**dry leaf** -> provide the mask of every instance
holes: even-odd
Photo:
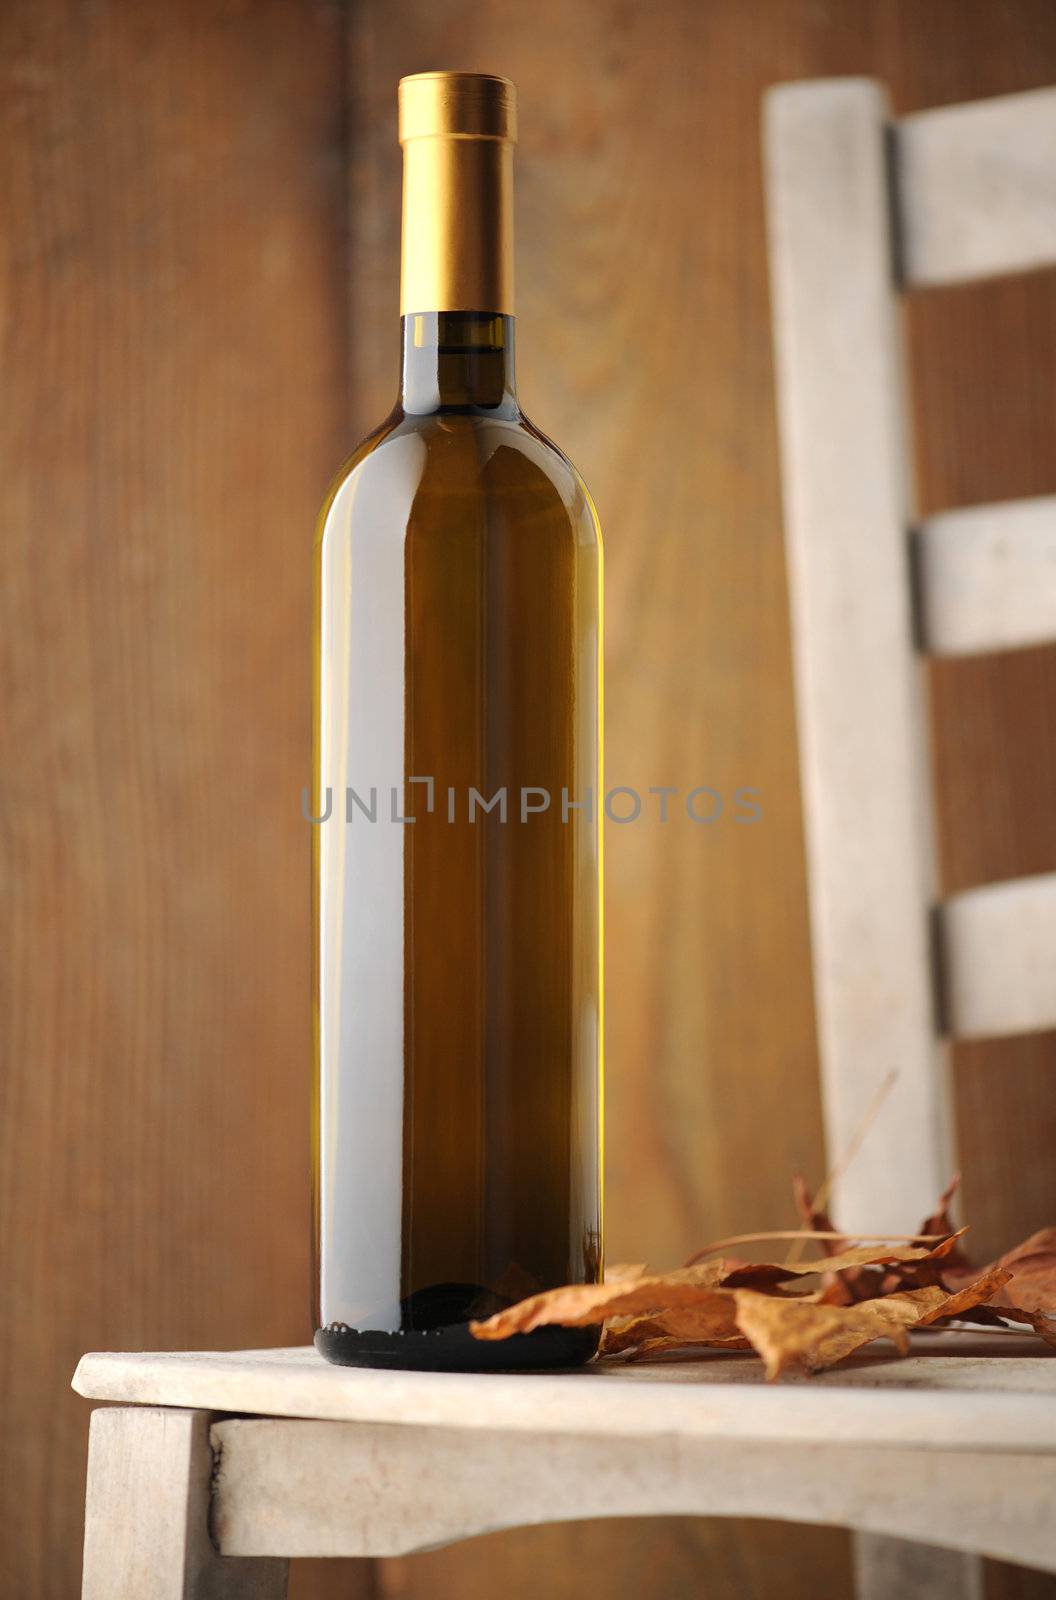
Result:
[[[885,1336],[892,1338],[903,1352],[908,1344],[905,1327],[919,1319],[919,1309],[902,1296],[864,1302],[847,1308],[789,1299],[781,1300],[750,1290],[737,1290],[736,1322],[763,1359],[767,1378],[773,1380],[789,1367],[799,1366],[810,1373],[828,1367],[874,1339]],[[917,1294],[930,1294],[936,1291],[922,1290]]]
[[[934,1253],[923,1247],[892,1248],[879,1246],[862,1246],[818,1262],[754,1263],[717,1259],[662,1275],[608,1277],[603,1284],[568,1286],[527,1298],[483,1321],[470,1323],[474,1337],[493,1341],[555,1322],[567,1326],[585,1326],[632,1313],[668,1312],[680,1307],[709,1305],[707,1291],[720,1287],[756,1286],[773,1288],[791,1278],[847,1267],[880,1266],[899,1261],[921,1261]]]
[[[815,1261],[788,1261],[784,1263],[748,1263],[732,1266],[718,1281],[725,1287],[756,1287],[766,1283],[780,1283],[794,1277],[818,1274],[832,1274],[862,1267],[877,1267],[895,1263],[921,1263],[933,1259],[950,1241],[944,1241],[942,1245],[932,1248],[924,1246],[905,1247],[863,1246],[853,1247]]]
[[[995,1304],[1017,1305],[1030,1311],[1050,1315],[1056,1315],[1056,1229],[1046,1228],[1037,1232],[1013,1250],[1002,1256],[994,1263],[995,1267],[1008,1269],[1011,1274],[1010,1285],[997,1296]]]
[[[1045,1227],[991,1263],[992,1268],[1007,1269],[1012,1275],[1008,1284],[996,1293],[992,1303],[995,1309],[1010,1315],[1017,1307],[1031,1314],[1056,1315],[1056,1229]],[[971,1279],[980,1269],[972,1266],[962,1254],[949,1260],[943,1272],[943,1279],[950,1288]]]
[[[973,1267],[962,1268],[959,1264],[967,1261],[960,1247],[960,1241],[968,1229],[963,1228],[943,1240],[919,1260],[900,1263],[883,1275],[879,1292],[884,1294],[932,1285],[947,1289],[972,1281],[978,1276],[980,1269]],[[865,1288],[864,1283],[859,1283],[858,1289]]]
[[[610,1316],[663,1311],[676,1307],[705,1303],[724,1267],[721,1260],[662,1274],[596,1284],[570,1285],[535,1295],[503,1310],[482,1322],[470,1322],[470,1332],[479,1339],[498,1340],[554,1323],[566,1326],[593,1326]]]
[[[813,1198],[800,1173],[793,1176],[793,1194],[797,1208],[807,1228],[823,1233],[834,1234],[838,1232],[831,1217],[824,1208],[815,1208]],[[838,1253],[839,1239],[825,1241],[823,1247],[828,1255]]]
[[[950,1212],[950,1205],[960,1186],[961,1175],[958,1171],[953,1177],[937,1203],[935,1212],[921,1223],[921,1232],[952,1236],[958,1232],[952,1220]],[[949,1256],[949,1265],[953,1267],[970,1266],[967,1257],[958,1249]]]
[[[1011,1274],[1005,1269],[994,1267],[960,1290],[946,1296],[944,1302],[921,1316],[920,1326],[929,1325],[940,1319],[950,1319],[957,1318],[990,1300],[996,1291],[1009,1281]]]
[[[810,1373],[829,1367],[879,1337],[890,1337],[903,1355],[908,1350],[908,1329],[955,1316],[986,1299],[1005,1278],[996,1269],[955,1294],[948,1294],[936,1285],[895,1293],[846,1307],[789,1299],[781,1300],[749,1290],[736,1290],[737,1304],[736,1322],[764,1360],[767,1379],[772,1379],[791,1366],[800,1366]]]
[[[1011,1321],[1023,1323],[1056,1348],[1056,1229],[1043,1229],[982,1271],[972,1267],[959,1244],[966,1230],[953,1231],[949,1208],[959,1182],[955,1177],[920,1230],[926,1241],[853,1243],[814,1202],[801,1179],[795,1180],[796,1205],[826,1254],[809,1262],[795,1258],[801,1234],[747,1235],[716,1242],[686,1267],[665,1274],[647,1273],[644,1263],[611,1267],[603,1285],[572,1285],[535,1295],[470,1328],[476,1337],[494,1341],[550,1324],[581,1326],[603,1324],[601,1354],[635,1360],[677,1353],[755,1349],[763,1359],[768,1379],[796,1366],[810,1373],[827,1368],[880,1337],[890,1338],[903,1355],[909,1350],[909,1330],[957,1320],[1006,1328]],[[792,1239],[792,1257],[784,1262],[749,1262],[728,1256],[699,1260],[712,1252],[770,1237]],[[822,1289],[811,1294],[786,1286],[813,1275],[822,1276]]]
[[[1056,1318],[1042,1312],[1032,1312],[1023,1310],[1019,1308],[1011,1307],[1008,1311],[1008,1315],[1012,1320],[1026,1323],[1047,1343],[1056,1348]]]
[[[600,1352],[606,1355],[643,1347],[664,1339],[672,1346],[713,1346],[721,1348],[749,1348],[748,1341],[738,1329],[735,1320],[735,1302],[732,1294],[717,1291],[701,1304],[661,1312],[650,1316],[612,1318],[605,1323]]]
[[[632,1281],[641,1278],[646,1272],[646,1263],[637,1263],[635,1264],[625,1264],[605,1265],[604,1278],[605,1283]]]
[[[752,1348],[750,1342],[741,1335],[729,1340],[710,1340],[705,1346],[696,1340],[662,1336],[647,1339],[629,1350],[626,1359],[630,1362],[651,1359],[660,1355],[679,1354],[700,1356],[702,1351],[709,1350],[716,1352],[749,1352]]]
[[[871,1298],[878,1290],[874,1274],[861,1274],[852,1268],[839,1277],[826,1278],[823,1292],[827,1303],[835,1305],[850,1305],[862,1298]],[[814,1231],[831,1235],[839,1233],[827,1209],[816,1206],[813,1197],[800,1174],[793,1176],[793,1195],[798,1210],[806,1226]],[[824,1240],[822,1247],[828,1256],[839,1254],[846,1246],[846,1237],[837,1237]]]

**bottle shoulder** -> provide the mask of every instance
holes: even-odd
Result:
[[[520,421],[522,431],[544,454],[556,475],[574,487],[577,494],[584,497],[600,537],[600,525],[596,505],[581,473],[562,449],[538,427],[522,414]]]
[[[577,544],[601,543],[597,511],[581,475],[561,449],[521,413],[509,417],[477,411],[408,415],[396,410],[351,453],[335,478],[318,521],[317,538],[322,539],[331,529],[364,519],[376,525],[379,517],[395,531],[450,516],[499,518],[527,524],[541,519],[566,521]]]
[[[362,469],[399,425],[401,415],[395,408],[386,419],[364,436],[342,462],[331,479],[316,520],[316,544],[320,542],[335,504],[360,474]]]

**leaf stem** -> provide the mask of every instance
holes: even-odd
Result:
[[[812,1201],[812,1208],[816,1213],[826,1208],[834,1185],[847,1169],[857,1152],[898,1078],[898,1069],[891,1068],[879,1085],[842,1153],[826,1175]],[[790,1261],[798,1261],[802,1248],[797,1243],[790,1252]]]
[[[773,1241],[804,1240],[843,1240],[849,1245],[856,1243],[900,1243],[923,1244],[936,1243],[950,1236],[946,1234],[923,1234],[907,1235],[890,1233],[878,1234],[867,1234],[807,1229],[803,1230],[782,1230],[746,1233],[725,1238],[712,1243],[695,1253],[684,1265],[691,1266],[730,1247],[745,1244]],[[819,1258],[819,1270],[823,1270],[826,1257]]]

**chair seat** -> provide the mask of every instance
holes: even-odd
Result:
[[[1056,1352],[1029,1337],[1017,1335],[920,1334],[909,1359],[897,1359],[886,1340],[826,1373],[766,1384],[756,1357],[725,1352],[657,1364],[599,1363],[572,1372],[486,1375],[356,1369],[330,1365],[310,1347],[230,1352],[90,1353],[81,1358],[72,1385],[85,1398],[271,1416],[439,1427],[642,1437],[665,1435],[735,1439],[818,1440],[976,1449],[1056,1450]]]
[[[263,1351],[89,1354],[78,1365],[73,1388],[90,1399],[213,1413],[211,1440],[217,1464],[210,1523],[222,1554],[236,1556],[373,1556],[405,1553],[498,1528],[603,1515],[739,1515],[828,1523],[930,1542],[1056,1570],[1056,1353],[1028,1336],[916,1335],[912,1356],[901,1361],[881,1343],[826,1374],[766,1384],[755,1356],[721,1353],[659,1364],[599,1364],[568,1373],[484,1375],[363,1370],[328,1365],[311,1347]]]

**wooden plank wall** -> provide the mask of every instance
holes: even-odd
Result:
[[[611,783],[758,788],[764,820],[753,828],[648,822],[609,831],[609,1231],[611,1256],[673,1262],[706,1236],[789,1222],[789,1172],[820,1173],[821,1153],[772,389],[758,150],[758,97],[777,79],[861,71],[887,80],[900,111],[1056,81],[1056,13],[1047,0],[662,0],[644,7],[617,0],[349,0],[10,1],[0,12],[0,207],[2,617],[0,621],[0,907],[0,1395],[0,1591],[23,1600],[60,1600],[77,1592],[86,1407],[64,1387],[82,1348],[292,1343],[306,1337],[306,878],[298,795],[307,756],[308,533],[320,493],[349,440],[388,407],[396,370],[398,178],[393,95],[400,73],[443,64],[499,71],[517,79],[524,109],[518,195],[522,389],[531,414],[573,454],[599,498],[608,548],[608,772]],[[303,1563],[293,1595],[443,1600],[455,1593],[782,1600],[848,1592],[848,1540],[834,1531],[670,1520],[529,1530],[374,1566]],[[1056,275],[915,298],[910,310],[923,508],[1055,490],[1051,391],[1056,352]],[[942,837],[947,887],[1056,866],[1056,651],[1034,651],[935,674]],[[985,1250],[1055,1217],[1056,1046],[1051,1038],[960,1051],[958,1080],[969,1207]],[[1052,1596],[1052,1581],[993,1568],[990,1600]]]
[[[71,1600],[79,1585],[87,1410],[67,1385],[83,1348],[252,1345],[303,1341],[308,1321],[308,880],[299,792],[307,770],[309,561],[314,510],[347,438],[342,151],[343,11],[315,0],[161,0],[86,6],[78,0],[14,0],[0,8],[3,402],[0,423],[3,924],[0,987],[0,1336],[3,1485],[0,1592],[11,1600]],[[349,1574],[333,1573],[329,1592],[349,1595]]]

